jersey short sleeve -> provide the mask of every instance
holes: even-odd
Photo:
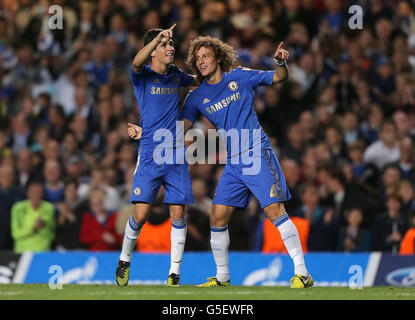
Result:
[[[171,65],[171,73],[178,77],[180,81],[180,87],[185,87],[189,86],[193,83],[194,79],[195,78],[191,75],[189,75],[184,72],[179,68],[177,66]]]
[[[194,77],[191,75],[189,75],[185,73],[183,73],[183,77],[182,81],[181,86],[184,87],[190,86],[193,82],[194,81]]]
[[[257,70],[246,68],[241,67],[240,70],[242,77],[246,79],[251,86],[252,88],[256,88],[257,86],[264,85],[272,85],[272,83],[274,75],[274,70],[269,71]]]
[[[131,67],[131,75],[133,82],[135,86],[139,86],[143,83],[144,77],[145,71],[146,73],[146,69],[144,66],[139,72],[135,72],[133,67]]]
[[[191,94],[192,93],[189,93],[186,98],[184,102],[181,115],[181,119],[186,119],[192,122],[192,123],[196,120],[199,115],[200,112],[198,108],[192,101],[193,100]]]

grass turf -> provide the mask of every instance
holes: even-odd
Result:
[[[194,286],[185,285],[178,287],[168,287],[161,285],[133,285],[125,287],[119,287],[115,285],[63,285],[62,289],[51,290],[47,284],[0,284],[0,300],[125,300],[415,300],[415,288],[391,287],[371,287],[359,289],[351,289],[347,287],[316,287],[304,289],[292,289],[285,287],[253,286],[233,286],[226,288],[201,288]]]

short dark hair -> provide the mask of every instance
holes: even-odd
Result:
[[[158,34],[163,30],[161,29],[149,29],[144,36],[144,46],[145,46],[158,36]]]
[[[394,191],[393,191],[389,193],[387,193],[386,198],[387,202],[389,199],[393,199],[397,200],[402,206],[403,200],[401,196],[398,192]]]
[[[34,185],[40,185],[43,189],[44,183],[43,179],[39,176],[34,176],[29,179],[26,184],[26,189],[30,189],[28,188]]]
[[[338,168],[332,168],[331,170],[330,168],[329,174],[331,178],[337,180],[341,185],[346,186],[347,182],[346,178],[342,170]]]
[[[73,177],[67,177],[64,181],[64,187],[66,188],[68,185],[75,184],[75,185],[78,189],[79,185],[79,182],[77,178]]]

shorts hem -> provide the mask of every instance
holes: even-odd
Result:
[[[245,209],[247,206],[247,204],[243,203],[245,204],[235,203],[228,203],[220,201],[212,201],[212,204],[216,204],[221,205],[233,207],[241,209]]]
[[[290,198],[286,199],[276,199],[272,201],[267,202],[263,205],[264,204],[260,203],[262,209],[274,203],[282,203],[287,202]]]
[[[193,200],[186,200],[182,201],[163,201],[164,204],[179,205],[195,204],[194,203],[196,202]]]

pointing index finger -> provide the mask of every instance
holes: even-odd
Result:
[[[281,42],[278,47],[277,50],[283,49],[282,48],[282,47],[284,43],[285,42]]]
[[[176,27],[176,23],[175,23],[168,29],[172,31],[174,31],[172,30]]]

